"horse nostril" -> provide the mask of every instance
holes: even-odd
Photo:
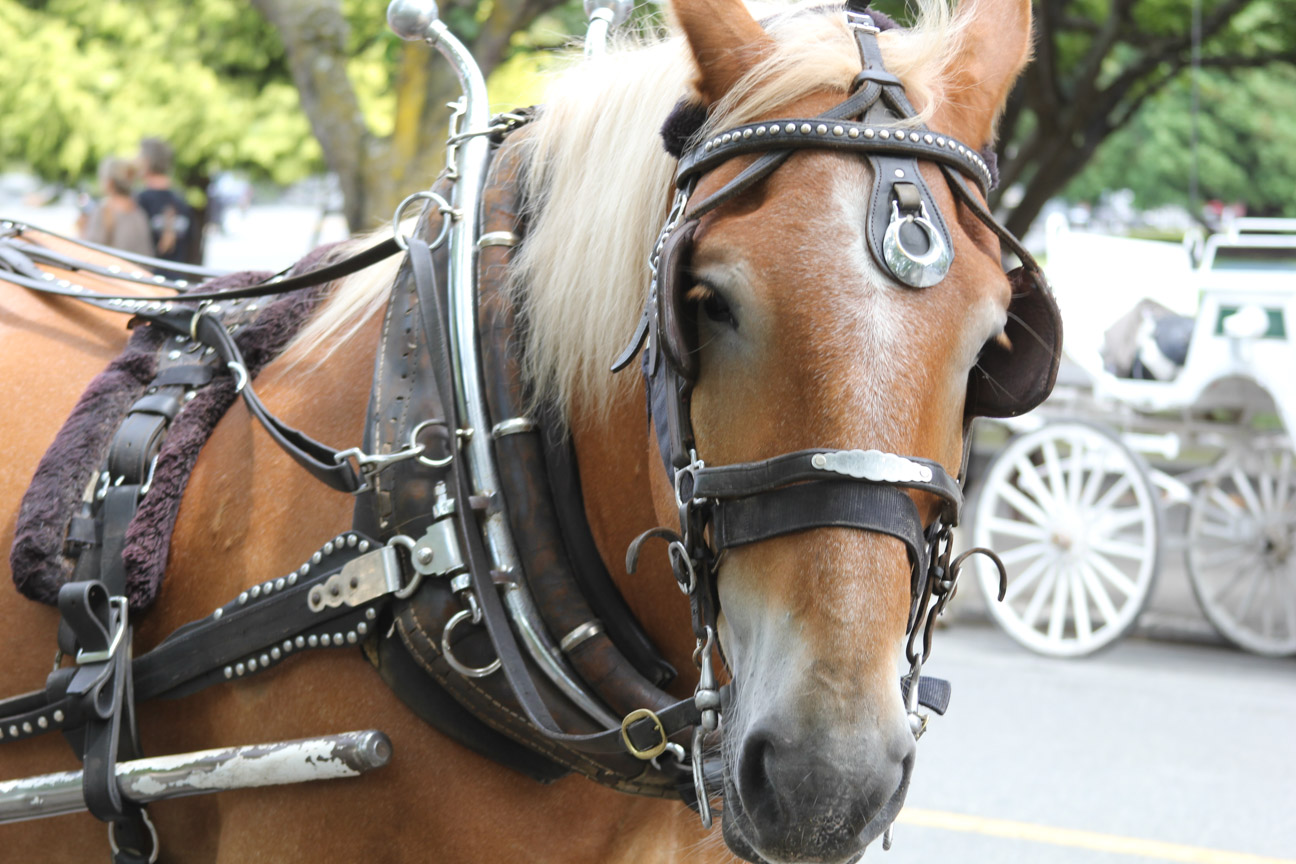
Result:
[[[776,761],[777,747],[775,735],[769,730],[753,730],[745,740],[737,772],[738,791],[749,812],[762,811],[767,818],[775,817],[778,810],[779,786]]]

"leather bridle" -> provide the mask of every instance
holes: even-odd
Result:
[[[724,550],[826,525],[895,536],[904,543],[912,569],[907,655],[912,668],[903,689],[916,736],[925,722],[916,705],[922,664],[930,652],[932,624],[952,593],[960,565],[972,551],[989,555],[998,567],[1003,589],[1004,567],[989,550],[972,550],[951,560],[951,529],[957,524],[963,500],[960,482],[933,460],[872,450],[803,450],[755,462],[710,467],[697,451],[691,420],[691,397],[699,370],[695,324],[685,307],[689,260],[700,219],[755,186],[801,148],[830,149],[864,156],[873,168],[866,234],[873,257],[899,284],[918,291],[944,279],[953,259],[953,244],[935,200],[918,170],[918,161],[937,162],[955,194],[1022,260],[1023,268],[1013,274],[1014,286],[1026,285],[1043,312],[1026,325],[1037,337],[1036,351],[1025,355],[1051,361],[1009,382],[1015,392],[1000,405],[979,405],[970,381],[968,413],[1020,413],[1043,401],[1055,378],[1060,330],[1038,265],[965,185],[969,179],[984,196],[991,184],[991,171],[975,149],[919,124],[898,78],[883,68],[875,25],[860,3],[846,10],[864,65],[846,101],[816,117],[747,123],[696,142],[680,157],[675,202],[653,252],[650,295],[636,335],[612,368],[620,370],[643,348],[642,366],[661,455],[675,492],[680,530],[657,528],[638,537],[627,554],[627,568],[633,571],[644,541],[653,537],[667,540],[673,573],[690,600],[703,677],[696,698],[704,722],[694,737],[694,766],[700,764],[701,731],[716,728],[714,681],[709,670],[718,602],[715,579]],[[759,156],[724,186],[699,201],[692,198],[699,178],[737,156],[755,153]],[[908,489],[934,494],[940,502],[935,519],[925,526]],[[970,437],[964,428],[964,464]],[[698,798],[707,822],[705,793]]]

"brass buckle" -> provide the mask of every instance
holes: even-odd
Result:
[[[647,761],[655,758],[666,751],[668,743],[667,736],[663,725],[659,717],[651,709],[641,708],[631,712],[624,717],[621,724],[622,739],[629,753],[639,759]],[[647,749],[639,749],[631,740],[628,733],[629,728],[633,723],[646,718],[651,719],[660,738],[660,742]]]

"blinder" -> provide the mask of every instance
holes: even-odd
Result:
[[[1060,311],[1039,269],[1021,265],[1008,273],[1012,291],[1004,332],[1010,347],[1006,347],[996,340],[987,344],[970,373],[964,415],[996,418],[1017,416],[1033,409],[1045,400],[1052,391],[1060,364],[1062,329]]]
[[[689,280],[688,275],[698,221],[690,218],[678,226],[664,242],[659,260],[656,293],[656,311],[660,328],[660,348],[666,359],[682,378],[691,381],[696,379],[699,367],[696,323],[693,316],[686,307],[686,293]]]

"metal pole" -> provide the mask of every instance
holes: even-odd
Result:
[[[379,730],[364,730],[314,738],[210,750],[136,760],[116,765],[116,775],[123,797],[140,804],[166,799],[231,790],[351,777],[388,764],[393,752],[389,738]],[[74,813],[87,810],[83,795],[83,771],[70,771],[0,782],[0,824]]]
[[[584,47],[585,57],[601,56],[606,50],[606,43],[610,30],[627,20],[633,8],[633,0],[585,0],[584,8],[589,21]]]

